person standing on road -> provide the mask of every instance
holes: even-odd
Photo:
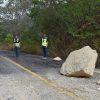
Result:
[[[20,40],[17,35],[14,39],[14,48],[16,57],[19,57],[20,55]]]
[[[45,33],[43,33],[42,42],[43,55],[43,59],[47,59],[48,53],[48,39]]]

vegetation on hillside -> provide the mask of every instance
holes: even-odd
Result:
[[[7,0],[9,1],[6,5],[5,7],[0,6],[0,12],[4,15],[0,17],[0,40],[4,43],[8,41],[7,37],[11,39],[8,34],[10,33],[14,36],[16,33],[21,38],[22,46],[21,46],[23,51],[36,54],[41,54],[41,32],[45,32],[48,35],[49,39],[49,56],[59,56],[62,58],[66,58],[70,52],[76,49],[78,49],[86,45],[88,45],[97,50],[100,56],[100,0]]]

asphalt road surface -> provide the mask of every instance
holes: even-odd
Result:
[[[0,100],[72,100],[72,97],[68,96],[65,96],[64,94],[57,91],[51,87],[47,85],[44,81],[40,79],[36,76],[32,75],[32,73],[25,71],[17,66],[17,65],[4,58],[0,57]]]
[[[98,88],[100,88],[100,85],[97,85],[96,83],[100,78],[100,70],[98,69],[96,69],[96,70],[93,77],[89,78],[80,78],[68,77],[60,75],[59,71],[63,61],[59,62],[56,62],[49,58],[46,60],[40,59],[43,57],[27,54],[23,54],[18,58],[15,57],[14,52],[8,51],[0,51],[0,100],[100,100],[100,91],[98,91]]]

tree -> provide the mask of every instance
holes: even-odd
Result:
[[[95,16],[100,14],[99,12],[97,14],[97,8],[99,11],[99,8],[98,4],[100,4],[100,1],[98,0],[86,0],[88,1],[80,0],[33,0],[33,7],[31,11],[31,16],[34,20],[35,23],[36,21],[36,25],[41,29],[39,30],[44,30],[51,34],[52,33],[58,35],[56,34],[63,33],[67,33],[73,35],[92,35],[95,33],[92,31],[96,31],[99,30],[99,24],[97,20],[96,22]]]
[[[69,47],[69,45],[74,38],[79,38],[78,41],[81,41],[81,39],[86,38],[92,38],[99,35],[100,37],[100,24],[99,20],[100,16],[100,0],[33,0],[33,4],[30,16],[31,16],[34,22],[36,27],[38,27],[39,32],[44,31],[49,35],[50,39],[49,41],[50,49],[54,56],[57,52],[63,52],[62,56],[63,55],[64,55],[67,50],[66,51],[66,47],[67,49],[71,47],[71,44]],[[59,50],[62,48],[62,51]],[[76,43],[75,45],[77,45]]]
[[[20,34],[23,29],[23,26],[24,28],[26,24],[27,26],[27,27],[32,25],[29,24],[32,24],[29,17],[28,18],[27,14],[29,11],[31,7],[31,0],[8,0],[8,2],[4,5],[6,6],[1,6],[1,9],[0,9],[2,13],[1,12],[2,18],[2,22],[3,20],[6,24],[7,22],[8,27],[8,31],[9,31],[14,34]]]

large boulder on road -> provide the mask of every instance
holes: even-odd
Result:
[[[61,74],[69,76],[84,77],[88,77],[93,76],[94,71],[97,58],[98,54],[97,54],[96,50],[91,49],[89,46],[86,46],[82,48],[82,49],[71,52],[66,60],[62,65],[60,72]]]

